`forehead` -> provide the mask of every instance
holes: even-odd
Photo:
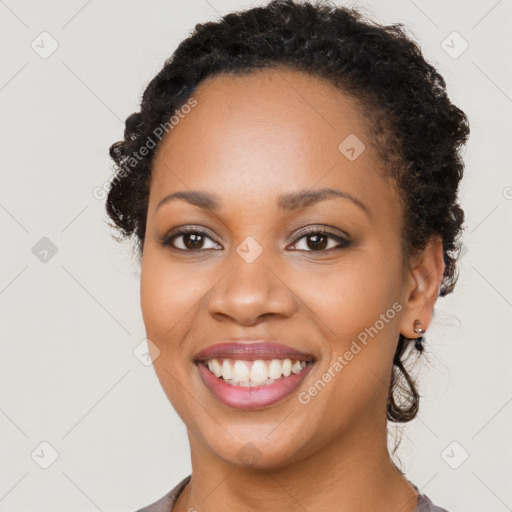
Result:
[[[395,192],[381,174],[381,163],[371,143],[358,103],[351,97],[328,82],[304,73],[286,68],[272,68],[241,75],[228,74],[215,76],[200,84],[192,96],[198,102],[169,132],[161,143],[154,161],[150,198],[150,209],[164,195],[176,190],[197,189],[213,191],[231,204],[239,199],[247,204],[253,199],[259,203],[272,201],[273,197],[289,190],[329,186],[341,188],[374,204],[384,203],[394,199]],[[349,151],[352,146],[356,152],[356,158]]]

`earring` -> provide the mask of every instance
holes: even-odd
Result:
[[[422,334],[425,333],[425,329],[424,331],[422,324],[423,325],[419,320],[415,320],[414,325],[414,332],[418,334]]]
[[[416,337],[415,345],[416,349],[420,352],[422,352],[424,348],[423,345],[423,338],[422,334],[426,332],[425,331],[422,326],[422,324],[419,320],[415,320],[414,325],[414,332],[420,335],[417,339]]]

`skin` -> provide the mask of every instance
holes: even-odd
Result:
[[[386,407],[393,357],[400,333],[414,339],[413,322],[418,319],[428,328],[444,270],[441,240],[434,237],[418,257],[404,257],[401,242],[403,218],[399,191],[381,174],[382,167],[355,100],[327,82],[295,70],[277,67],[242,76],[222,75],[203,82],[193,94],[198,104],[164,137],[154,161],[141,270],[141,305],[147,336],[161,353],[153,348],[154,368],[166,395],[186,425],[190,444],[193,476],[174,507],[179,512],[193,509],[203,512],[294,510],[346,512],[360,510],[414,512],[417,500],[416,492],[390,461],[386,441]],[[275,405],[251,411],[236,410],[218,402],[205,386],[192,359],[200,350],[232,337],[269,338],[313,354],[317,361],[297,391]],[[357,335],[374,324],[396,302],[403,307],[308,404],[299,403],[298,394],[309,389],[346,352]],[[277,206],[277,196],[303,189],[316,190],[325,187],[348,192],[366,206],[367,211],[349,200],[335,197],[294,211],[284,211]],[[189,190],[214,191],[222,205],[217,211],[205,210],[180,199],[168,202],[156,211],[157,204],[170,193]],[[178,250],[159,242],[173,227],[192,225],[216,237],[217,241],[205,238],[195,251],[186,252],[187,235],[174,240]],[[352,242],[344,248],[335,239],[327,238],[320,251],[313,238],[299,232],[306,226],[326,229]],[[355,161],[349,161],[337,147],[350,134],[355,134],[367,147]],[[250,235],[264,250],[254,262],[248,264],[235,250]],[[258,450],[252,464],[244,464],[236,454],[250,441]]]

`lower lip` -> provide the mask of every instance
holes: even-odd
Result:
[[[197,364],[202,381],[216,397],[220,402],[231,407],[239,409],[260,409],[274,404],[284,399],[293,393],[311,370],[313,363],[308,363],[300,373],[283,378],[271,384],[252,387],[233,386],[216,377],[203,363]]]

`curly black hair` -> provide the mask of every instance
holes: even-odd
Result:
[[[467,116],[448,99],[444,78],[424,58],[418,45],[407,34],[402,24],[380,25],[364,16],[359,10],[335,5],[328,1],[273,0],[266,5],[228,14],[217,21],[197,24],[189,37],[182,41],[144,91],[139,112],[131,114],[125,121],[124,140],[114,143],[109,149],[116,166],[106,201],[106,209],[122,239],[134,235],[139,258],[143,252],[152,162],[159,145],[162,126],[169,127],[169,119],[190,100],[195,89],[203,81],[220,73],[245,74],[257,69],[285,66],[328,81],[354,98],[366,120],[371,139],[383,163],[384,175],[392,179],[401,193],[404,223],[402,236],[404,249],[409,256],[422,252],[432,236],[440,236],[442,240],[445,269],[439,295],[443,296],[453,291],[457,279],[456,264],[461,247],[459,242],[465,215],[458,203],[458,185],[465,167],[459,152],[470,134]],[[405,365],[404,354],[411,340],[419,351],[423,350],[422,337],[412,340],[400,335],[393,363],[387,410],[387,419],[394,422],[408,422],[417,415],[420,395]]]

